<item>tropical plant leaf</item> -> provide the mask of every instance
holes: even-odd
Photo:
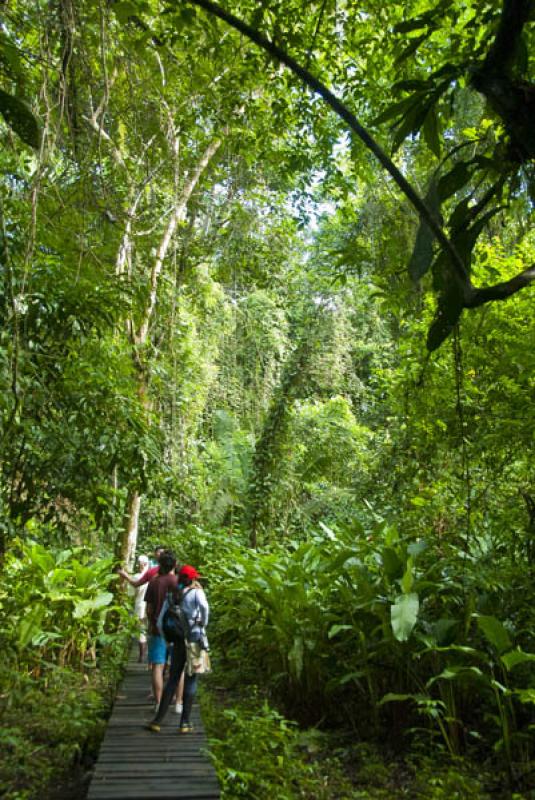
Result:
[[[512,643],[508,632],[503,623],[494,616],[477,615],[477,624],[483,634],[489,643],[501,654],[510,649]]]
[[[382,561],[385,573],[390,580],[394,580],[402,576],[404,569],[404,565],[396,550],[390,547],[385,547],[382,552]]]
[[[520,648],[517,649],[501,655],[501,660],[508,671],[521,664],[529,662],[535,662],[535,654],[523,652]]]
[[[469,665],[452,665],[445,668],[440,674],[433,677],[426,683],[426,687],[430,687],[436,682],[440,680],[454,680],[465,677],[473,677],[484,680],[485,676],[481,669],[477,667]]]
[[[408,266],[409,274],[413,281],[417,282],[428,272],[433,260],[433,245],[435,237],[427,222],[421,218],[419,227],[417,233],[414,248]],[[433,216],[440,220],[440,199],[437,190],[436,182],[432,181],[426,194],[425,201],[427,207]]]
[[[17,643],[20,648],[23,649],[30,643],[35,636],[41,632],[41,625],[45,612],[45,608],[41,605],[39,605],[26,614],[19,624],[17,634]]]
[[[391,622],[392,628],[395,638],[399,641],[407,641],[417,621],[419,609],[419,599],[417,593],[409,593],[399,597],[396,602],[391,608]]]
[[[431,30],[426,30],[424,33],[413,39],[409,43],[396,58],[394,63],[397,65],[401,64],[404,61],[417,51],[421,44],[427,39],[428,39],[432,32]]]
[[[514,695],[518,698],[521,703],[526,704],[531,703],[535,704],[535,688],[529,688],[525,689],[518,689],[514,690]]]
[[[414,584],[414,573],[413,571],[414,567],[413,558],[409,557],[407,561],[406,569],[401,580],[401,587],[404,594],[410,594]]]
[[[419,96],[423,98],[428,94],[425,90],[421,92],[416,92],[410,96],[399,101],[391,105],[377,116],[373,121],[373,125],[378,125],[391,119],[393,119],[399,116],[405,111],[411,108],[416,103],[415,99]]]
[[[441,152],[441,143],[438,116],[435,108],[431,108],[425,119],[422,130],[426,142],[430,149],[437,158],[440,158]]]
[[[20,99],[0,89],[0,112],[3,116],[6,122],[21,139],[27,144],[36,149],[40,146],[41,134],[39,125],[36,118],[25,103]]]
[[[453,168],[446,174],[442,176],[438,182],[437,192],[439,197],[442,202],[466,185],[471,176],[471,171],[468,162],[461,161],[455,164]]]
[[[353,626],[345,624],[334,624],[329,630],[328,634],[328,638],[330,639],[337,635],[339,632],[347,630],[352,630]]]
[[[495,207],[488,212],[479,219],[468,229],[462,229],[453,236],[453,243],[458,253],[468,270],[470,267],[472,252],[476,242],[481,232],[487,223],[501,208]]]

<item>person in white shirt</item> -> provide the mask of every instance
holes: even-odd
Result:
[[[147,589],[148,583],[144,584],[134,588],[134,613],[139,621],[139,626],[138,641],[139,649],[138,662],[142,663],[145,659],[147,651],[146,618],[146,611],[145,594]],[[134,580],[139,580],[147,570],[149,565],[149,558],[145,555],[140,555],[137,560],[138,567],[138,571],[132,576]]]

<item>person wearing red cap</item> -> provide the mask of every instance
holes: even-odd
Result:
[[[206,638],[205,630],[209,616],[209,607],[202,587],[198,580],[201,576],[195,568],[190,565],[184,565],[179,569],[178,580],[178,586],[169,600],[179,605],[182,618],[185,624],[184,636],[177,636],[173,643],[169,675],[156,716],[147,726],[150,731],[159,733],[161,723],[165,717],[171,701],[176,691],[180,676],[183,672],[186,661],[186,642],[204,642]],[[183,706],[179,729],[180,733],[190,733],[193,729],[190,720],[191,711],[196,690],[198,677],[195,673],[191,676],[185,673]]]

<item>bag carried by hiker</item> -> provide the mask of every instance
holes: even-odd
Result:
[[[192,676],[196,674],[203,674],[211,672],[210,656],[207,650],[203,648],[200,642],[190,642],[186,641],[186,672],[188,676]]]
[[[175,603],[172,597],[168,596],[163,605],[159,616],[157,626],[160,631],[167,642],[172,643],[177,641],[186,639],[186,633],[189,627],[184,614],[179,605]]]
[[[199,627],[200,614],[195,618],[189,621],[180,604],[176,602],[173,594],[169,593],[162,607],[156,626],[168,643],[172,643],[178,640],[184,640],[187,646],[195,643],[206,656],[203,668],[193,667],[191,674],[210,671],[208,653],[209,645],[205,629],[201,627],[194,636],[191,627]],[[198,605],[197,595],[195,596],[197,607]],[[208,661],[208,667],[205,666]]]

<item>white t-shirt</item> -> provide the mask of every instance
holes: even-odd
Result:
[[[133,588],[134,596],[134,612],[140,620],[144,620],[146,617],[146,609],[145,594],[147,589],[148,583],[146,583],[136,588]],[[145,569],[140,572],[133,575],[132,578],[137,581],[144,573],[147,570]]]

